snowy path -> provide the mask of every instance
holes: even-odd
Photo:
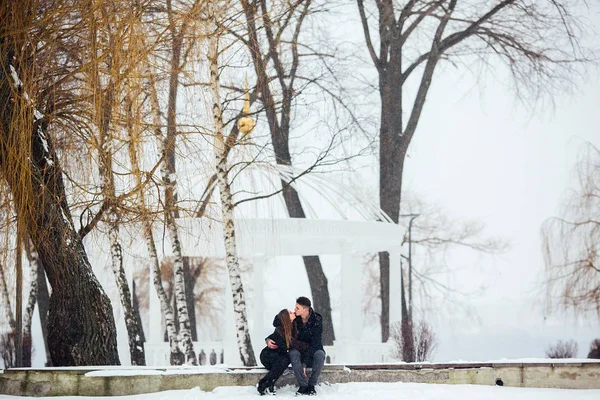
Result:
[[[452,400],[456,399],[473,400],[573,400],[600,400],[600,390],[577,390],[555,389],[521,388],[472,385],[442,385],[410,383],[347,383],[328,386],[322,385],[317,388],[318,396],[310,399],[341,400],[361,400],[365,399],[380,400]],[[210,392],[204,392],[198,389],[171,391],[149,394],[105,398],[100,396],[93,399],[128,400],[203,400],[223,399],[252,400],[262,399],[267,400],[282,398],[287,399],[296,398],[295,393],[296,388],[289,386],[279,389],[275,397],[266,396],[261,398],[257,393],[255,387],[220,387]],[[26,397],[0,395],[0,400],[31,399]],[[55,400],[81,398],[83,397],[43,397],[40,399]]]

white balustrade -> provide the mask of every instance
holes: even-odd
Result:
[[[224,359],[225,347],[223,342],[220,341],[216,342],[194,342],[194,349],[198,358],[199,365],[209,365],[224,364]],[[146,366],[170,366],[170,352],[169,343],[165,342],[161,342],[157,343],[145,343]]]

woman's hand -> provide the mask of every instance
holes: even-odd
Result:
[[[270,339],[266,339],[266,343],[268,348],[271,349],[278,349],[278,347],[276,343],[272,340]]]

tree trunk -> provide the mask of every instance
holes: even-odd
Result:
[[[198,340],[197,335],[196,319],[195,310],[195,301],[194,290],[196,282],[196,278],[192,276],[191,271],[190,257],[183,257],[184,273],[184,279],[186,291],[186,297],[189,316],[191,333],[193,342]]]
[[[163,163],[161,170],[163,173],[162,178],[165,185],[165,192],[171,192],[171,194],[165,194],[166,220],[167,229],[171,243],[174,260],[173,262],[174,266],[173,293],[176,303],[180,337],[186,359],[186,363],[197,365],[197,358],[195,353],[191,336],[190,321],[188,313],[183,268],[182,254],[174,212],[174,204],[167,199],[173,199],[172,195],[174,192],[174,181],[171,181],[172,175],[168,173]]]
[[[144,221],[144,234],[149,253],[153,277],[153,283],[159,299],[165,323],[170,346],[170,361],[171,365],[182,365],[185,361],[185,354],[180,350],[173,309],[170,304],[163,287],[160,265],[157,254],[154,240],[152,234],[150,222]]]
[[[224,139],[218,70],[218,49],[216,32],[210,36],[209,60],[210,64],[210,81],[213,94],[213,104],[212,108],[215,128],[215,145],[216,171],[220,194],[222,214],[222,220],[224,228],[226,257],[226,261],[233,298],[233,304],[235,319],[237,341],[241,359],[244,366],[255,366],[256,362],[249,332],[246,307],[245,295],[239,267],[239,260],[237,254],[234,218],[234,206],[228,178],[228,169],[226,151]],[[214,13],[211,18],[215,18]]]
[[[118,218],[114,210],[107,211],[107,217],[109,221],[109,234],[111,258],[111,263],[120,296],[121,304],[123,308],[125,322],[128,335],[128,339],[131,363],[133,365],[146,365],[145,357],[144,344],[142,340],[141,328],[135,315],[131,295],[123,266],[123,261],[122,248],[118,239]]]
[[[115,325],[111,303],[94,275],[81,239],[74,226],[68,205],[61,171],[50,139],[46,134],[46,122],[34,116],[34,111],[22,90],[21,83],[13,63],[13,51],[4,51],[0,73],[0,167],[11,191],[18,214],[23,226],[37,250],[53,289],[49,308],[48,341],[53,364],[59,366],[100,365],[119,364]]]
[[[379,189],[380,207],[395,223],[399,223],[403,166],[408,144],[401,134],[402,126],[402,116],[400,110],[402,110],[402,92],[401,85],[397,84],[398,76],[384,71],[380,75],[381,116],[379,156],[380,170],[380,178]],[[382,342],[388,342],[390,325],[389,314],[389,279],[390,273],[389,256],[388,252],[379,252],[380,270],[380,292],[382,308],[381,315],[381,326]],[[401,70],[399,65],[396,70]]]
[[[139,306],[138,292],[137,294],[135,279],[132,282],[132,306],[134,311],[134,315],[137,321],[137,323],[140,328],[140,338],[141,342],[145,343],[146,341]]]
[[[31,328],[33,313],[37,299],[38,289],[37,290],[38,282],[39,256],[35,249],[31,249],[31,245],[29,244],[29,240],[26,239],[24,243],[30,268],[30,291],[23,321],[23,336],[22,367],[31,367],[32,345]]]

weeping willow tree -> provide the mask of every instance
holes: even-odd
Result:
[[[65,33],[53,29],[61,17],[73,12],[68,3],[25,0],[18,2],[3,3],[0,13],[0,170],[2,181],[10,192],[23,237],[29,237],[38,254],[52,288],[49,306],[48,325],[48,344],[53,364],[57,366],[119,364],[114,317],[111,303],[94,274],[81,238],[74,225],[65,187],[63,172],[55,146],[56,137],[52,134],[56,124],[51,115],[42,114],[37,107],[43,91],[49,88],[39,86],[40,78],[57,72],[43,55],[52,52],[57,35]],[[73,26],[80,22],[74,17]],[[52,107],[39,108],[51,111]]]
[[[546,221],[542,227],[543,252],[546,266],[546,277],[547,303],[550,309],[555,307],[577,313],[594,315],[600,320],[600,149],[588,142],[580,153],[580,159],[577,166],[578,178],[578,185],[569,192],[562,207],[560,215]]]

